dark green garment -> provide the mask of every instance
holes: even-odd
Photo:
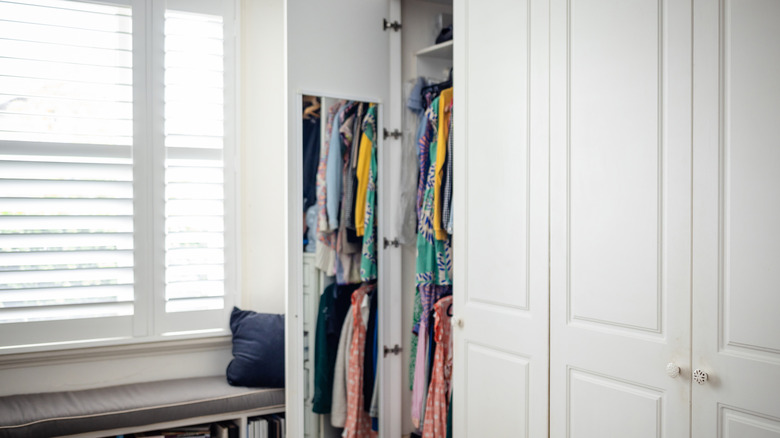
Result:
[[[447,432],[446,437],[448,438],[452,438],[452,412],[453,408],[452,403],[452,397],[451,395],[449,402],[448,412],[446,424],[447,428]]]
[[[341,328],[351,303],[351,294],[360,285],[338,286],[334,283],[327,287],[321,295],[317,320],[315,338],[314,365],[314,381],[313,412],[320,414],[331,413],[333,377],[340,333]]]

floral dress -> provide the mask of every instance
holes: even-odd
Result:
[[[428,385],[426,364],[429,347],[427,340],[429,329],[428,321],[435,302],[445,294],[451,293],[452,255],[450,238],[443,240],[436,239],[433,225],[435,176],[437,166],[436,159],[438,147],[439,99],[435,98],[426,112],[426,129],[419,146],[420,168],[426,171],[420,175],[426,179],[420,181],[421,189],[418,193],[418,227],[416,277],[417,290],[422,308],[419,321],[419,330],[417,339],[412,400],[412,423],[419,428],[422,422]]]
[[[425,417],[423,431],[423,438],[444,438],[447,434],[447,420],[450,396],[452,369],[451,313],[452,295],[439,300],[434,307],[434,324],[436,349],[425,411]]]
[[[366,338],[367,321],[363,320],[362,308],[365,307],[364,298],[375,287],[366,285],[356,290],[352,295],[353,327],[353,333],[349,351],[349,365],[347,375],[347,415],[342,436],[346,438],[362,438],[371,436],[371,420],[368,414],[364,409],[363,380],[364,349]]]
[[[362,255],[360,270],[361,281],[366,281],[375,280],[377,276],[378,265],[377,260],[377,229],[376,224],[377,174],[376,122],[376,106],[372,106],[368,111],[363,123],[363,131],[370,141],[371,149],[370,165],[366,198],[366,204],[364,222],[364,229]]]

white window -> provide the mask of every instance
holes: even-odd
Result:
[[[176,336],[199,336],[227,333],[228,315],[237,295],[235,65],[234,0],[138,0],[89,2],[65,0],[0,0],[0,353],[62,347],[69,344],[134,342]]]

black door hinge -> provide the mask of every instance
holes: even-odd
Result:
[[[392,28],[393,30],[397,32],[398,31],[402,28],[402,24],[397,21],[393,21],[391,24],[387,19],[383,19],[383,30],[387,30],[388,28]]]
[[[396,343],[392,349],[386,346],[384,346],[384,357],[385,357],[390,353],[394,354],[395,355],[399,355],[402,350],[402,348],[397,344]]]
[[[385,141],[388,137],[392,137],[395,139],[399,139],[402,135],[401,131],[397,129],[396,129],[391,132],[390,132],[385,128],[383,128],[383,139],[385,139]]]
[[[400,247],[400,243],[397,238],[396,238],[391,241],[390,241],[386,238],[384,238],[383,247],[385,249],[389,247],[387,246],[392,246],[396,248]]]

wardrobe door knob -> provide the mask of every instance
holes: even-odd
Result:
[[[708,378],[708,374],[702,370],[701,369],[697,369],[692,373],[693,380],[697,383],[701,385],[707,382]]]
[[[463,318],[460,318],[454,317],[456,318],[452,318],[451,323],[453,327],[463,328],[464,323],[462,319]]]
[[[671,362],[667,364],[666,368],[666,372],[669,377],[674,378],[678,377],[680,373],[680,367],[675,364],[675,363]]]

